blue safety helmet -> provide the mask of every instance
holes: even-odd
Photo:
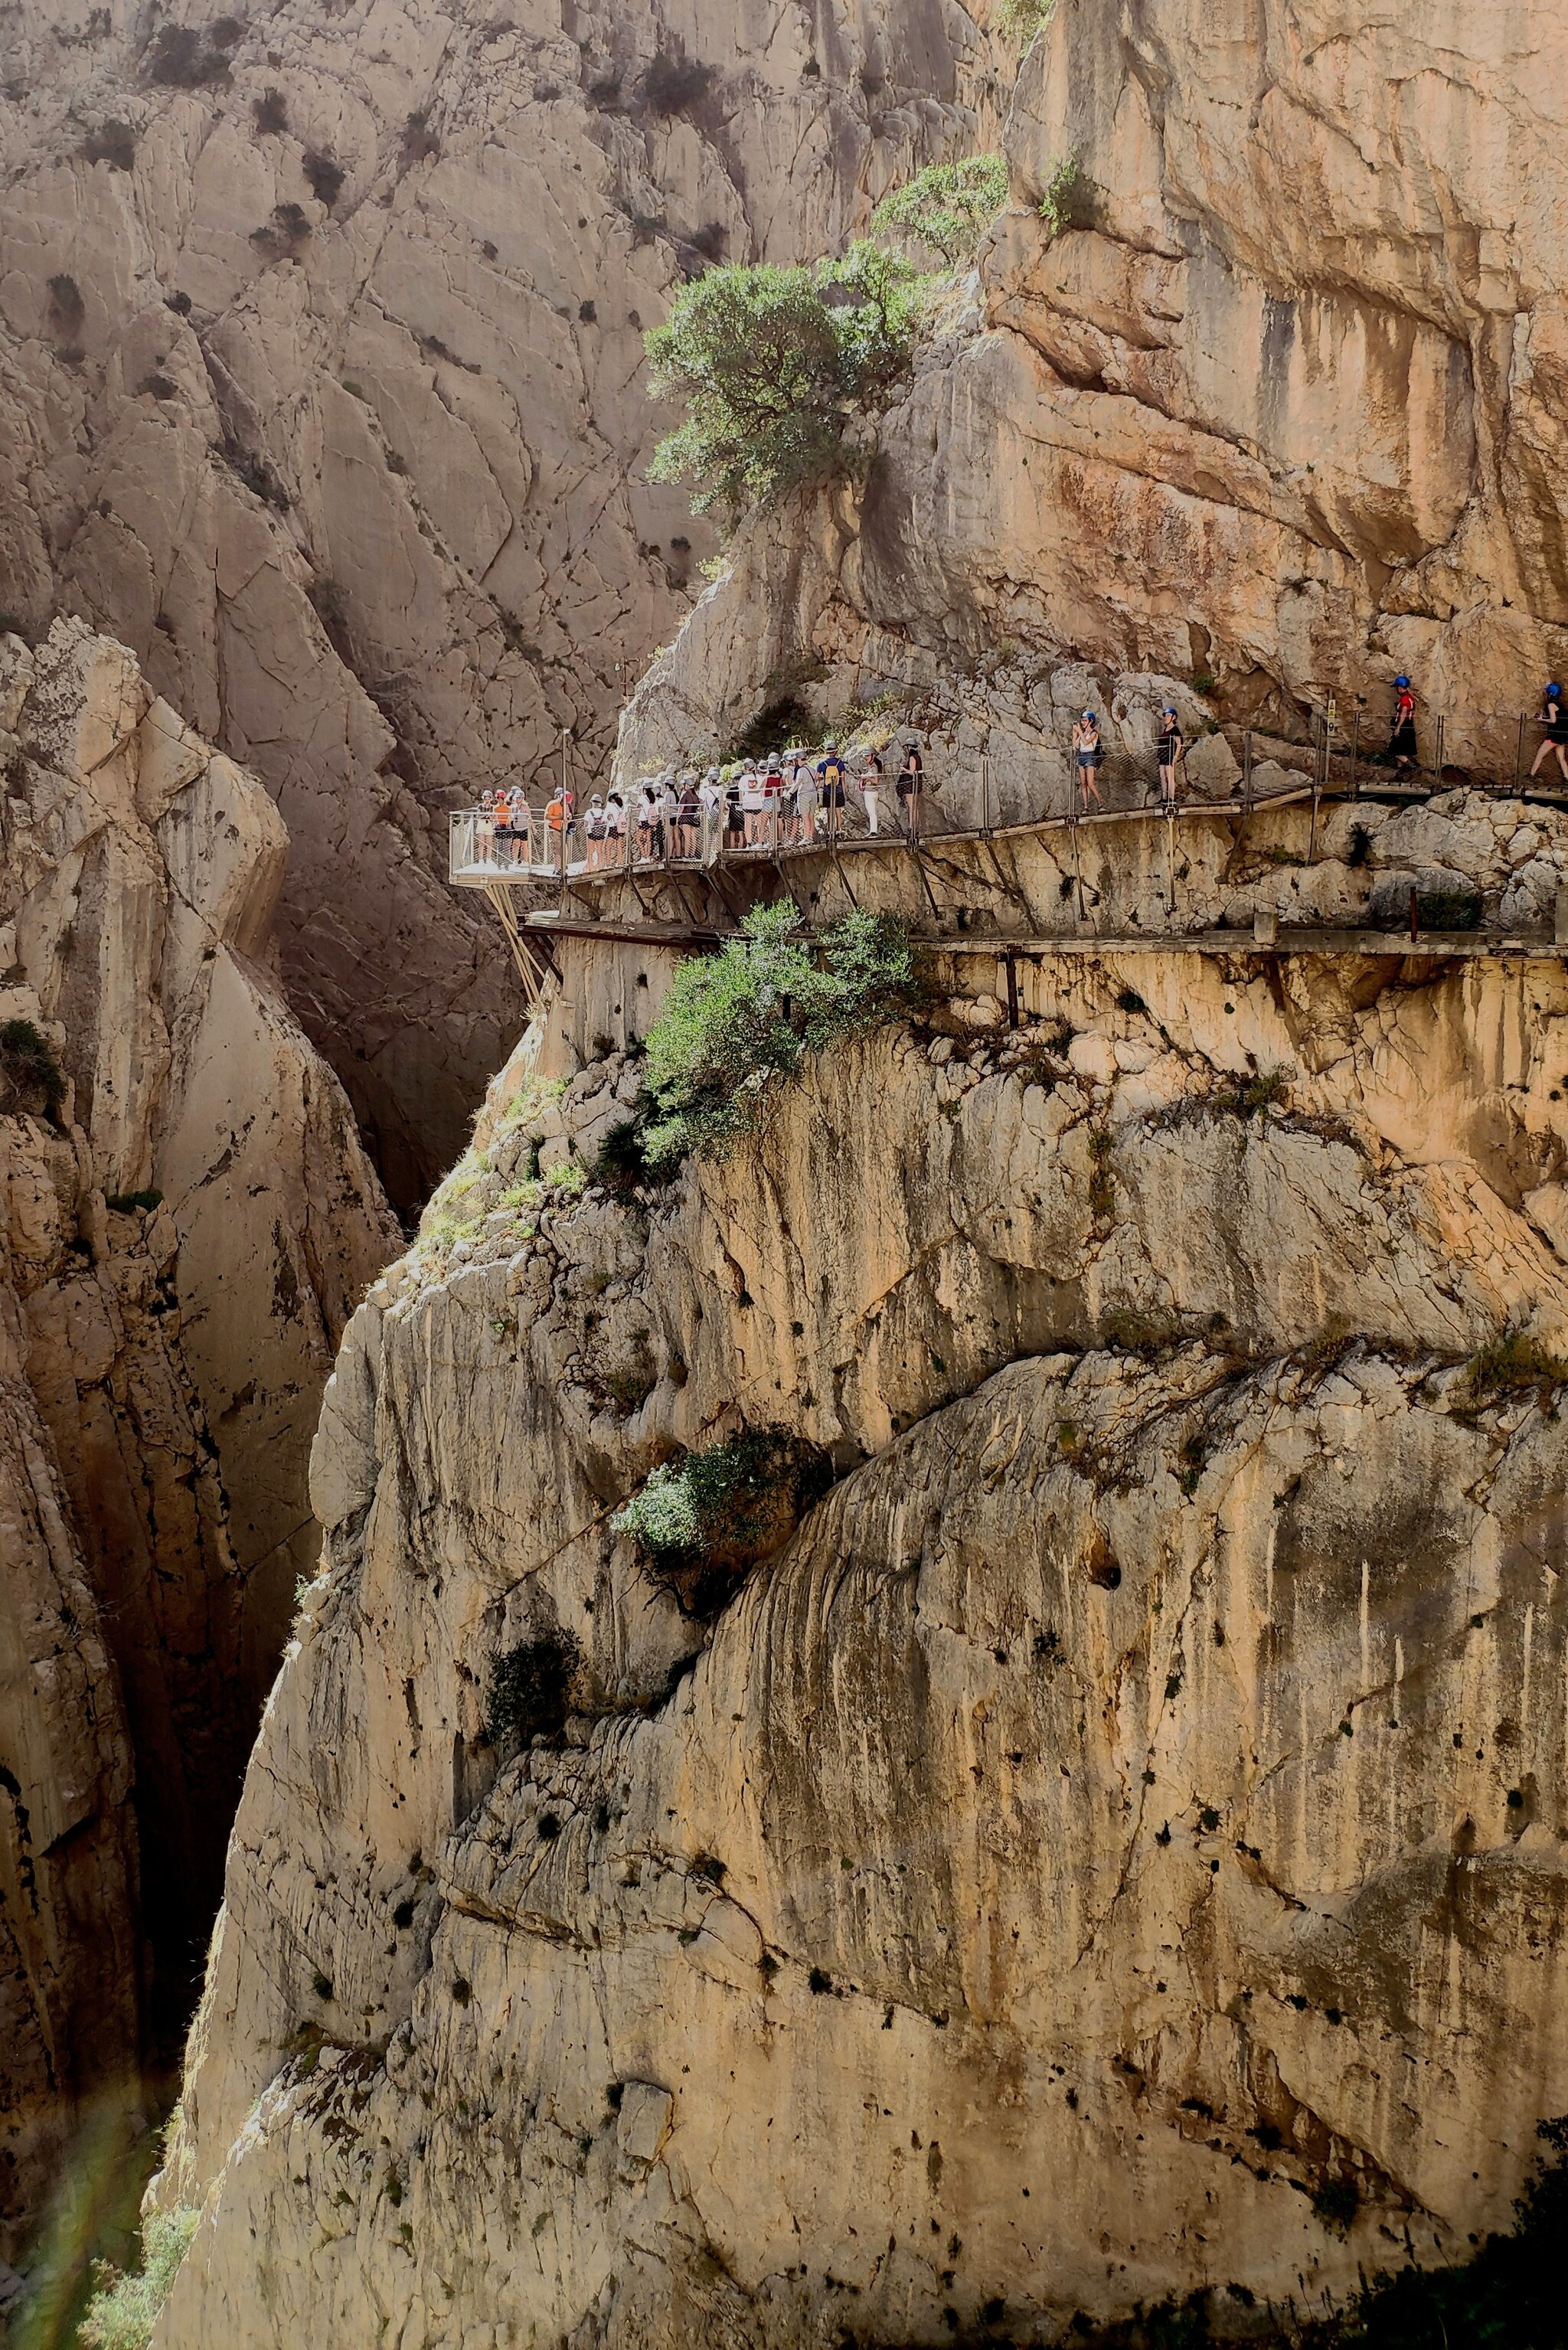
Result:
[[[1096,722],[1096,712],[1091,709],[1085,709],[1081,714],[1084,721]]]
[[[1554,681],[1548,683],[1545,689],[1545,699],[1562,699],[1563,689],[1560,683]]]
[[[1402,673],[1394,678],[1394,686],[1398,689],[1408,689],[1410,684],[1410,679],[1406,675]]]

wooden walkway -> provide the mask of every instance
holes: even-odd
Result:
[[[1055,956],[1199,955],[1270,959],[1283,955],[1434,960],[1499,957],[1559,962],[1568,958],[1568,940],[1480,931],[1417,932],[1282,926],[1272,940],[1240,930],[1211,929],[1194,932],[1060,933],[1013,936],[911,932],[911,943],[925,951],[958,958],[1035,961]],[[530,935],[699,951],[716,948],[739,932],[649,921],[605,920],[541,909],[521,918],[521,928]]]
[[[1377,930],[1281,922],[1277,929],[1178,929],[1174,906],[1169,928],[1096,932],[1085,910],[1070,930],[1015,934],[949,929],[930,883],[960,879],[951,859],[971,843],[995,861],[993,846],[1067,836],[1076,848],[1079,835],[1127,826],[1169,828],[1168,838],[1207,818],[1235,823],[1282,809],[1312,807],[1310,846],[1315,847],[1324,811],[1366,800],[1419,806],[1432,792],[1397,785],[1350,795],[1303,776],[1282,792],[1186,802],[1173,810],[1156,805],[1044,816],[1018,824],[909,836],[898,830],[755,845],[710,859],[673,857],[558,875],[524,866],[504,871],[477,866],[452,878],[483,889],[503,923],[530,998],[555,961],[549,942],[568,940],[688,952],[712,951],[739,931],[733,899],[765,894],[766,876],[788,889],[785,868],[815,861],[836,865],[870,857],[909,860],[919,871],[931,922],[911,928],[911,942],[925,951],[960,960],[988,960],[1002,967],[1054,957],[1203,956],[1269,961],[1289,956],[1430,962],[1485,958],[1560,962],[1568,958],[1568,937],[1481,931]],[[598,910],[610,885],[641,903],[641,887],[698,884],[704,902],[684,919]],[[556,905],[527,907],[517,892],[554,887]],[[1521,794],[1512,796],[1561,806],[1562,794]],[[799,907],[801,934],[808,938],[820,927]]]

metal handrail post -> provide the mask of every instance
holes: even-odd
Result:
[[[1521,791],[1522,754],[1524,743],[1525,716],[1521,713],[1518,719],[1513,781],[1513,793],[1516,797]]]
[[[1353,799],[1358,795],[1359,785],[1357,770],[1358,742],[1360,712],[1358,707],[1353,715],[1350,757],[1349,795]]]
[[[1244,813],[1251,815],[1252,806],[1253,735],[1251,727],[1243,729],[1242,739],[1243,765],[1242,770],[1242,797]]]
[[[1439,712],[1435,721],[1435,738],[1436,758],[1434,775],[1435,788],[1441,791],[1446,747],[1446,715]]]

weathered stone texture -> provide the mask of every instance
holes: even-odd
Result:
[[[0,604],[36,622],[63,602],[132,646],[154,688],[269,786],[293,844],[277,931],[292,1003],[342,1077],[396,1198],[420,1198],[462,1147],[468,1114],[516,1035],[515,983],[484,921],[444,887],[445,808],[534,771],[571,729],[580,775],[603,756],[623,688],[688,610],[696,567],[713,544],[679,489],[649,487],[641,471],[659,428],[641,380],[642,332],[708,258],[810,258],[863,228],[873,201],[930,156],[992,139],[1014,60],[953,0],[850,8],[529,5],[500,11],[432,0],[331,9],[288,0],[227,42],[197,88],[160,87],[145,26],[29,0],[9,33],[0,139],[8,181],[0,269]],[[107,120],[133,139],[127,170],[84,151]],[[264,132],[252,111],[270,88],[282,94],[287,127]]]
[[[13,2253],[60,2171],[60,2150],[99,2095],[137,2104],[143,2055],[180,2024],[217,1887],[244,1750],[288,1623],[295,1577],[314,1549],[305,1469],[318,1394],[351,1305],[398,1241],[341,1090],[288,1014],[271,959],[268,931],[287,851],[281,819],[259,782],[204,743],[147,689],[126,649],[62,619],[36,650],[0,639],[0,754],[5,769],[0,952],[0,1335],[6,1575],[0,1776],[6,1798],[0,1874],[10,2031],[0,2063],[7,2165],[0,2203],[0,2251]],[[51,1053],[64,1090],[53,1110],[26,1046]]]
[[[981,251],[978,276],[945,307],[921,350],[909,393],[886,419],[867,489],[757,530],[639,694],[621,746],[632,761],[733,736],[790,670],[817,663],[828,673],[807,698],[834,717],[883,695],[929,730],[955,766],[1052,736],[1049,706],[1020,712],[1010,669],[1038,684],[1043,656],[1070,654],[1108,671],[1212,678],[1225,715],[1278,724],[1334,693],[1343,717],[1366,698],[1366,743],[1386,728],[1388,681],[1401,669],[1415,677],[1423,729],[1446,713],[1449,757],[1512,772],[1517,721],[1568,664],[1568,546],[1559,256],[1568,216],[1568,164],[1553,131],[1559,26],[1542,4],[1348,11],[1306,0],[1168,6],[1117,0],[1105,6],[1060,6],[1022,69],[1006,130],[1013,197]],[[1069,161],[1079,172],[1057,234],[1039,208]]]
[[[1298,982],[1147,956],[1041,965],[1016,1035],[887,1031],[811,1064],[760,1148],[636,1202],[598,1190],[517,1201],[535,1164],[590,1163],[637,1085],[622,1055],[576,1069],[562,1009],[497,1085],[470,1157],[432,1204],[420,1246],[366,1301],[328,1391],[314,1478],[328,1543],[252,1763],[164,2197],[206,2204],[158,2342],[273,2344],[326,2311],[346,2345],[413,2324],[431,2344],[797,2345],[932,2341],[1001,2299],[1017,2337],[1048,2339],[1066,2314],[1233,2279],[1263,2294],[1345,2286],[1361,2265],[1448,2252],[1506,2214],[1541,2115],[1568,2095],[1553,1986],[1561,1970],[1563,1440],[1544,1388],[1477,1385],[1471,1357],[1510,1329],[1546,1355],[1568,1343],[1568,1274],[1551,1243],[1564,1144],[1564,983],[1555,970],[1482,964],[1412,984],[1383,966],[1304,968]],[[709,1633],[653,1586],[606,1520],[671,1443],[708,1442],[743,1417],[821,1444],[841,1479]],[[494,1657],[559,1627],[582,1646],[565,1737],[508,1760],[484,1733]]]

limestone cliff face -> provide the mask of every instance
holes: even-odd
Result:
[[[684,276],[717,257],[795,259],[841,245],[881,192],[931,156],[992,138],[1015,60],[958,0],[857,5],[468,5],[468,0],[290,0],[254,20],[187,7],[160,15],[26,0],[9,24],[0,130],[8,193],[0,238],[0,607],[36,624],[59,604],[87,613],[134,649],[153,688],[268,784],[292,837],[278,933],[291,1001],[343,1078],[396,1197],[421,1196],[463,1145],[468,1115],[515,1035],[514,979],[483,924],[443,887],[444,808],[535,768],[571,729],[581,775],[603,754],[624,685],[680,624],[710,541],[678,491],[649,489],[640,473],[658,427],[640,381],[642,338]]]
[[[1568,1457],[1546,1379],[1568,1333],[1568,1266],[1551,1243],[1567,1135],[1568,987],[1556,965],[1310,966],[1282,987],[1255,969],[1150,955],[1041,962],[1017,1033],[974,1033],[971,1004],[822,1057],[783,1101],[760,1149],[631,1199],[582,1179],[637,1092],[635,1056],[579,1057],[570,1035],[657,1003],[659,960],[583,946],[407,1258],[356,1315],[327,1397],[313,1474],[327,1549],[264,1724],[242,1805],[164,2199],[203,2207],[158,2345],[283,2345],[326,2322],[335,2341],[720,2346],[941,2342],[1002,2305],[1014,2339],[1052,2340],[1068,2314],[1231,2282],[1278,2297],[1346,2286],[1361,2267],[1447,2253],[1506,2214],[1541,2116],[1565,2104],[1562,1532]],[[702,1446],[742,1420],[809,1438],[836,1469],[834,1489],[708,1627],[652,1583],[607,1519],[672,1445]],[[566,1634],[579,1654],[565,1731],[511,1755],[486,1727],[496,1657]]]
[[[1360,694],[1386,719],[1387,681],[1401,668],[1415,677],[1424,721],[1447,713],[1449,757],[1513,764],[1515,723],[1568,658],[1567,402],[1559,287],[1568,168],[1542,98],[1556,70],[1557,18],[1542,4],[1348,12],[1306,0],[1172,6],[1114,0],[1106,6],[1062,5],[1023,66],[1006,130],[1013,197],[982,252],[978,278],[937,323],[906,400],[887,418],[867,494],[754,533],[673,656],[656,669],[626,742],[634,757],[732,737],[782,667],[816,662],[826,712],[889,694],[965,760],[1051,731],[1026,700],[1041,650],[1071,651],[1105,670],[1213,677],[1223,715],[1271,723],[1334,692],[1345,714]],[[1056,234],[1038,209],[1067,164],[1079,174]]]
[[[0,1492],[8,1586],[0,1617],[0,1933],[5,1937],[5,2170],[0,2251],[14,2252],[83,2107],[100,2090],[130,2097],[148,2043],[178,2025],[216,1887],[243,1755],[289,1617],[295,1577],[314,1549],[304,1469],[321,1384],[352,1303],[396,1243],[396,1228],[356,1137],[345,1097],[286,1009],[268,941],[287,845],[275,806],[257,780],[210,748],[146,687],[130,653],[77,621],[58,620],[37,650],[0,639],[0,751],[6,776],[0,899]]]

